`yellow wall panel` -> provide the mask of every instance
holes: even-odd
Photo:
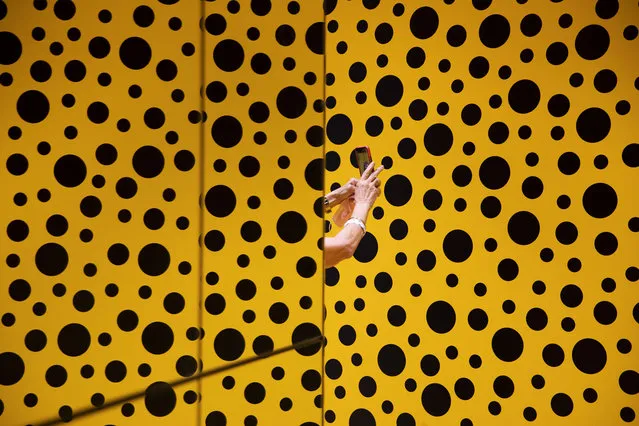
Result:
[[[323,95],[322,14],[321,3],[272,2],[207,2],[205,12],[205,105],[207,118],[205,124],[204,272],[207,278],[203,294],[203,325],[205,332],[202,355],[205,370],[270,352],[319,336],[321,332],[323,259],[319,241],[323,236],[321,209],[318,204],[323,186],[322,138],[323,112],[321,103]],[[272,396],[254,405],[254,418],[244,419],[253,412],[241,391],[225,392],[212,383],[221,380],[218,375],[203,380],[202,418],[214,411],[221,411],[231,424],[271,424],[277,418],[286,424],[319,423],[321,411],[309,404],[322,390],[305,391],[299,377],[310,368],[318,378],[321,373],[321,353],[307,357],[285,354],[273,356],[272,361],[259,361],[239,368],[238,374],[259,377],[268,375],[263,365],[273,361],[293,370],[282,383],[263,382],[267,396],[281,392],[294,401],[294,409],[285,413]]]
[[[376,164],[383,164],[381,196],[368,218],[367,232],[353,259],[326,271],[327,288],[325,422],[354,425],[619,424],[636,421],[637,358],[635,344],[639,314],[636,295],[637,198],[630,183],[637,175],[636,119],[637,85],[636,60],[627,60],[636,48],[638,6],[631,2],[524,1],[364,2],[332,2],[327,18],[327,182],[343,182],[355,174],[352,151],[355,146],[369,145]]]
[[[2,425],[35,423],[100,405],[149,388],[154,382],[168,382],[194,373],[197,365],[199,258],[197,241],[199,230],[199,171],[194,159],[200,158],[197,121],[199,77],[199,8],[194,3],[86,2],[6,1],[0,27],[2,42],[2,167],[0,171],[3,233],[0,237],[2,329],[0,357],[2,365]],[[146,406],[142,397],[77,421],[125,424],[195,422],[197,413],[193,398],[187,404],[181,395],[188,389],[196,390],[195,382],[167,392],[177,392],[172,410],[168,400]]]

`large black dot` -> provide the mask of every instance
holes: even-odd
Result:
[[[145,392],[145,401],[144,399],[145,406],[149,413],[157,417],[161,417],[166,416],[172,412],[176,406],[177,398],[175,391],[168,383],[159,381],[161,382],[155,382],[148,387]]]
[[[495,190],[505,186],[509,180],[510,176],[510,168],[508,162],[501,157],[495,156],[491,156],[483,161],[480,167],[479,174],[480,180],[485,187]]]
[[[432,416],[442,416],[448,412],[451,406],[451,396],[446,387],[438,383],[432,383],[425,387],[422,393],[421,400],[423,408]]]
[[[244,351],[245,347],[245,340],[242,334],[237,330],[233,328],[227,328],[218,333],[214,340],[214,349],[218,357],[226,361],[232,361],[238,359]]]
[[[526,245],[530,244],[536,240],[540,231],[540,222],[534,214],[527,211],[521,211],[514,214],[509,220],[507,229],[510,237],[516,244]]]
[[[454,308],[448,302],[441,300],[432,303],[428,308],[426,314],[426,319],[430,328],[434,331],[441,334],[446,333],[453,329],[456,321],[456,314]]]
[[[605,28],[596,24],[591,24],[580,30],[575,39],[575,47],[578,54],[583,58],[589,60],[594,60],[603,56],[607,51],[610,45],[610,36]]]
[[[72,323],[63,327],[59,333],[57,341],[59,349],[66,355],[74,357],[84,354],[89,348],[91,341],[91,337],[89,331],[84,325],[76,323]]]
[[[412,185],[409,179],[403,175],[392,175],[387,181],[384,186],[384,196],[389,203],[394,206],[402,206],[408,203],[412,195]]]
[[[75,187],[81,184],[85,180],[87,173],[87,169],[83,160],[75,155],[69,154],[63,156],[56,161],[54,168],[54,175],[58,183],[66,187]]]
[[[597,218],[604,218],[610,216],[616,209],[618,202],[618,198],[614,188],[607,184],[599,182],[601,183],[594,183],[586,189],[582,198],[582,202],[585,210],[590,216]]]
[[[419,39],[427,39],[434,35],[437,30],[439,22],[439,18],[435,10],[427,6],[417,8],[410,19],[410,30],[415,37]]]
[[[573,362],[579,370],[587,374],[594,374],[600,372],[605,367],[607,360],[607,354],[603,345],[597,340],[590,338],[584,338],[577,342],[573,348],[572,353]]]
[[[146,274],[152,276],[158,276],[164,273],[168,268],[170,264],[170,256],[169,252],[165,247],[158,243],[150,243],[141,249],[138,256],[138,264],[141,270]]]
[[[305,36],[305,40],[308,48],[314,53],[320,55],[324,53],[324,22],[315,22],[309,26],[306,32]]]
[[[326,133],[329,140],[335,144],[340,145],[346,143],[351,137],[353,130],[353,125],[349,117],[344,114],[336,114],[329,119],[327,123]]]
[[[149,352],[157,355],[166,353],[172,346],[174,341],[174,334],[170,326],[163,322],[156,321],[147,325],[142,332],[142,342],[145,349]]]
[[[520,334],[516,330],[506,327],[497,331],[492,338],[492,348],[494,353],[500,360],[509,362],[514,361],[520,357],[523,351],[524,346],[524,342]]]
[[[324,158],[315,158],[309,162],[305,169],[304,173],[305,179],[308,185],[313,189],[320,191],[323,189],[324,167]]]
[[[241,67],[243,63],[245,55],[242,45],[236,41],[231,39],[227,39],[219,42],[214,49],[213,56],[214,61],[218,68],[224,71],[229,72],[235,71]]]
[[[502,46],[508,39],[510,32],[510,25],[508,20],[503,16],[496,13],[485,18],[480,25],[479,32],[479,38],[484,45],[490,48],[496,48]]]
[[[276,104],[279,112],[285,117],[293,119],[301,116],[305,112],[307,105],[307,100],[303,91],[297,87],[293,86],[288,86],[280,91],[277,96]]]
[[[224,115],[217,118],[211,128],[211,134],[214,141],[220,146],[224,148],[231,148],[237,145],[241,141],[243,132],[242,126],[239,120],[232,116]]]
[[[134,36],[126,39],[121,45],[119,51],[120,58],[123,64],[130,69],[138,70],[147,66],[151,60],[152,54],[151,48],[147,41],[139,37]]]
[[[356,408],[351,414],[349,418],[349,426],[376,426],[376,421],[374,416],[371,412],[364,408]]]
[[[394,344],[388,344],[382,347],[378,353],[377,361],[380,369],[383,373],[389,376],[397,376],[403,371],[406,365],[406,357],[401,347]]]
[[[208,190],[205,199],[205,206],[210,214],[216,217],[225,217],[229,215],[234,211],[237,202],[236,197],[232,189],[224,185],[216,185]]]
[[[609,134],[611,127],[611,119],[606,111],[597,107],[591,107],[582,112],[577,119],[576,126],[577,133],[581,138],[583,140],[590,143],[594,143],[602,141]]]
[[[60,275],[67,267],[69,261],[69,257],[65,248],[57,243],[46,243],[37,250],[35,258],[36,265],[39,271],[45,275],[50,276]]]
[[[278,219],[276,227],[279,237],[284,241],[291,243],[296,243],[302,240],[306,234],[308,227],[307,223],[303,215],[295,211],[289,211],[282,214]]]
[[[376,98],[381,105],[389,107],[397,104],[401,100],[403,93],[403,85],[400,79],[394,75],[388,75],[381,78],[378,82],[376,88]]]
[[[22,51],[22,45],[20,39],[14,34],[10,32],[2,31],[0,34],[0,46],[2,46],[2,49],[0,49],[0,64],[5,65],[10,65],[16,62],[21,57]]]
[[[541,93],[536,83],[530,80],[525,79],[516,82],[510,89],[508,95],[508,101],[511,108],[515,111],[522,114],[528,113],[534,110],[539,105]]]
[[[48,116],[50,109],[50,105],[46,96],[41,92],[37,90],[28,90],[20,95],[17,102],[17,111],[20,117],[25,121],[29,123],[38,123],[44,120]]]
[[[25,371],[25,363],[19,355],[13,352],[5,352],[0,354],[0,385],[6,386],[10,386],[15,384],[21,380]]]
[[[618,380],[619,386],[624,393],[631,395],[636,395],[639,391],[639,372],[632,370],[626,370],[621,373]]]
[[[466,231],[460,229],[456,229],[451,231],[444,237],[443,246],[444,253],[448,259],[454,262],[462,262],[469,258],[473,249],[473,243],[471,237]]]
[[[147,178],[152,178],[158,176],[163,170],[165,161],[162,152],[157,148],[150,145],[146,145],[137,149],[133,156],[132,162],[134,170],[141,176]]]
[[[321,341],[317,341],[312,344],[306,344],[306,342],[312,339],[315,340],[321,336],[321,331],[317,325],[307,322],[298,325],[294,330],[291,337],[292,344],[296,346],[295,351],[301,355],[306,356],[310,356],[315,354],[320,350],[322,345]]]
[[[435,123],[428,128],[423,137],[425,149],[432,155],[437,156],[445,155],[451,148],[453,143],[453,134],[451,129],[444,123]]]

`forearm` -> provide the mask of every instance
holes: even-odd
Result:
[[[354,253],[365,233],[361,227],[356,223],[351,222],[343,227],[336,237],[342,239],[350,249],[350,253]],[[357,203],[354,208],[352,216],[361,220],[365,225],[370,208],[369,204]]]

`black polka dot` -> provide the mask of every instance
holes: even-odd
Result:
[[[425,387],[422,393],[421,400],[423,408],[425,409],[427,413],[433,416],[442,416],[450,410],[451,404],[451,395],[447,388],[438,383],[431,383]]]
[[[406,357],[401,347],[393,344],[387,344],[379,350],[377,358],[378,366],[383,373],[389,376],[397,376],[403,371],[406,365]]]
[[[593,143],[599,142],[606,138],[610,131],[611,127],[611,119],[606,111],[597,107],[591,107],[582,112],[577,119],[576,128],[579,137],[586,142]]]
[[[235,209],[237,202],[235,194],[231,188],[223,185],[218,185],[209,189],[205,197],[205,206],[210,214],[217,217],[225,217],[231,214]]]
[[[444,155],[451,149],[453,142],[453,134],[451,129],[444,123],[435,123],[427,129],[424,135],[424,145],[426,149],[431,155],[438,156]]]
[[[376,426],[376,421],[374,416],[371,412],[364,408],[358,408],[353,411],[349,417],[349,421],[348,426]]]
[[[56,161],[54,168],[54,175],[57,182],[66,187],[75,187],[81,184],[85,179],[87,175],[87,168],[83,160],[75,155],[69,154],[63,156]]]
[[[239,120],[232,116],[224,115],[217,118],[213,124],[211,130],[211,134],[214,141],[220,146],[224,148],[231,148],[237,145],[241,141],[243,132],[242,126]]]
[[[57,341],[59,349],[67,356],[75,357],[84,354],[89,349],[91,341],[91,336],[89,331],[83,324],[71,323],[62,328],[58,335]]]
[[[50,276],[55,276],[61,274],[67,267],[69,260],[68,253],[64,247],[56,243],[46,243],[37,250],[35,258],[36,265],[39,271],[45,275]]]
[[[170,262],[170,256],[169,252],[165,247],[158,243],[149,243],[140,250],[138,257],[138,264],[141,270],[146,274],[152,276],[158,276],[164,273],[168,269]]]
[[[509,180],[510,176],[510,167],[507,162],[507,161],[500,157],[496,156],[491,156],[484,160],[481,165],[479,171],[480,179],[483,185],[490,189],[496,190],[505,186]]]
[[[403,93],[403,85],[400,79],[394,75],[388,75],[381,78],[378,82],[376,88],[376,98],[381,105],[389,107],[397,104],[401,100]]]
[[[7,160],[6,165],[7,170],[13,175],[18,176],[23,175],[28,170],[29,164],[27,157],[22,154],[11,154]]]
[[[292,119],[300,117],[305,112],[307,105],[307,101],[306,96],[302,90],[293,86],[288,86],[280,91],[277,96],[276,102],[278,111],[285,117]]]
[[[218,357],[226,361],[232,361],[238,359],[244,351],[245,347],[245,341],[243,335],[237,330],[233,328],[228,328],[219,332],[214,339],[214,349]]]
[[[177,396],[172,386],[165,382],[155,382],[145,389],[145,398],[144,400],[145,406],[148,412],[157,417],[163,417],[169,415],[175,409],[177,402]]]
[[[133,156],[132,162],[134,170],[141,176],[147,178],[152,178],[158,176],[163,170],[165,161],[162,152],[157,148],[151,145],[147,145],[137,149]]]
[[[213,59],[218,68],[223,71],[230,72],[238,70],[243,65],[245,54],[242,45],[236,41],[231,39],[227,39],[219,42],[215,47],[213,53]]]
[[[464,261],[470,257],[473,249],[473,243],[469,234],[463,230],[459,229],[450,231],[444,238],[443,245],[444,253],[449,260],[459,263]]]
[[[492,342],[492,347],[493,351],[498,358],[503,361],[510,362],[517,360],[522,354],[524,347],[524,342],[520,334],[514,329],[506,327],[499,330],[493,335]]]
[[[336,114],[329,119],[327,123],[326,133],[329,140],[333,143],[339,145],[346,143],[351,138],[353,131],[353,125],[349,117],[344,114]]]
[[[452,305],[445,301],[441,300],[432,303],[428,308],[426,314],[426,319],[430,328],[437,333],[443,334],[452,330],[456,321],[456,314]]]
[[[314,53],[320,55],[324,53],[323,47],[324,43],[324,37],[323,39],[324,29],[324,22],[315,22],[308,27],[305,34],[305,41],[308,48]]]
[[[423,6],[414,11],[410,19],[410,29],[412,34],[419,39],[426,39],[432,37],[438,29],[439,19],[437,12],[429,6]]]
[[[5,65],[10,65],[16,62],[20,59],[23,50],[21,40],[14,34],[3,30],[0,34],[0,45],[2,48],[0,51],[0,64]]]
[[[530,80],[524,79],[513,84],[510,89],[508,95],[508,101],[511,108],[518,113],[523,114],[533,111],[539,104],[541,93],[539,88],[536,83]]]
[[[389,203],[394,206],[401,206],[407,204],[410,200],[412,196],[412,185],[409,179],[403,175],[394,175],[389,178],[384,186],[384,196]]]
[[[618,202],[618,198],[615,190],[609,185],[605,183],[596,183],[589,186],[585,191],[582,198],[583,207],[590,216],[597,218],[604,218],[610,216],[616,209]]]
[[[139,70],[147,66],[151,60],[152,52],[150,45],[147,41],[139,37],[133,37],[126,38],[121,45],[119,51],[120,59],[125,66],[134,70]]]
[[[49,99],[43,93],[37,90],[30,90],[21,94],[17,102],[17,111],[19,116],[25,121],[29,123],[38,123],[43,121],[48,116],[50,109]]]
[[[589,338],[585,338],[578,341],[573,348],[572,353],[572,358],[575,365],[581,372],[588,374],[594,374],[600,372],[605,367],[607,360],[607,354],[603,345],[595,339]]]
[[[25,364],[22,358],[17,354],[13,352],[4,352],[0,354],[0,364],[2,367],[0,370],[0,384],[4,386],[10,386],[19,382],[24,375],[25,369]]]
[[[279,237],[283,240],[289,243],[295,243],[301,241],[306,234],[308,226],[304,216],[298,212],[294,211],[289,211],[282,214],[278,219],[276,227]]]
[[[145,349],[149,352],[157,355],[166,353],[173,346],[174,338],[174,334],[170,326],[163,322],[156,321],[149,324],[145,327],[142,333],[142,343]]]
[[[493,48],[499,47],[505,44],[509,37],[510,33],[510,25],[508,21],[504,16],[498,14],[494,14],[485,18],[480,25],[479,32],[479,36],[481,41],[486,47]]]
[[[610,43],[610,36],[605,28],[597,24],[591,24],[580,30],[575,39],[575,47],[578,55],[587,60],[594,60],[603,56],[608,50]]]
[[[528,245],[535,241],[539,235],[540,231],[540,223],[536,216],[532,213],[527,211],[521,211],[514,214],[511,217],[508,222],[508,233],[511,239],[518,244],[523,245]]]

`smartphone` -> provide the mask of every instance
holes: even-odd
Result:
[[[357,165],[359,169],[360,175],[361,176],[367,168],[372,161],[372,158],[370,148],[366,146],[355,147],[355,153]]]

